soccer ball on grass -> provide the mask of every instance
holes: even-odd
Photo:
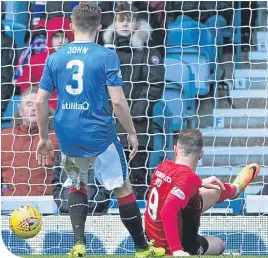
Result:
[[[35,237],[40,231],[42,227],[42,218],[38,210],[35,208],[31,206],[24,206],[16,209],[11,213],[10,220],[10,227],[12,231],[13,231],[15,235],[21,238],[26,239]]]

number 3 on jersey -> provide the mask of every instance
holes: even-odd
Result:
[[[157,212],[159,199],[159,195],[156,187],[153,187],[150,194],[148,204],[148,213],[152,220],[156,220],[157,218]]]
[[[78,60],[72,60],[68,62],[66,66],[67,69],[73,69],[74,66],[78,67],[78,69],[76,72],[72,71],[72,81],[77,81],[78,88],[74,88],[72,84],[67,84],[66,86],[66,90],[69,94],[74,95],[78,95],[82,93],[83,89],[83,78],[84,68],[84,64],[82,61]]]

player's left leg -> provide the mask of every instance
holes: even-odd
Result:
[[[208,244],[208,248],[207,249],[204,253],[204,255],[219,255],[223,253],[225,249],[225,245],[223,241],[220,238],[211,236],[206,236],[202,238],[205,238]]]
[[[203,204],[202,212],[206,211],[207,210],[217,203],[220,203],[227,199],[233,199],[237,198],[254,179],[258,176],[260,169],[259,165],[257,163],[253,163],[244,167],[238,174],[236,178],[232,184],[224,183],[225,190],[219,191],[220,190],[210,189],[200,188],[200,195],[202,196]]]
[[[184,251],[189,253],[191,255],[219,255],[223,253],[224,251],[224,242],[219,238],[210,236],[206,237],[198,235],[197,236],[193,238],[189,238],[183,242]]]
[[[128,170],[126,160],[124,154],[123,149],[119,141],[117,140],[109,146],[105,152],[99,155],[96,159],[94,166],[95,175],[99,182],[101,182],[105,188],[109,190],[113,190],[117,197],[118,198],[119,212],[122,222],[129,232],[134,242],[136,250],[136,258],[153,257],[157,257],[164,256],[165,250],[162,248],[155,248],[149,244],[147,242],[142,224],[142,220],[139,208],[137,204],[136,199],[133,193],[131,185],[128,179]]]

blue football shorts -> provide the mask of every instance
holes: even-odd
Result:
[[[67,181],[64,183],[64,187],[73,187],[80,190],[81,184],[87,185],[88,181],[88,172],[89,168],[93,168],[95,175],[97,179],[107,190],[112,190],[121,187],[126,179],[128,179],[128,171],[127,164],[123,149],[121,144],[118,139],[111,144],[110,144],[106,150],[98,156],[96,157],[85,158],[81,157],[69,157],[62,153],[62,165],[69,177]]]

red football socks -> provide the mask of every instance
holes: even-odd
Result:
[[[82,187],[78,190],[75,188],[70,188],[69,193],[78,192],[79,192],[87,196],[88,195],[88,191],[86,187]]]
[[[130,194],[124,197],[120,198],[118,198],[118,205],[121,206],[126,205],[137,201],[136,200],[134,193],[130,193]]]
[[[217,203],[220,203],[229,198],[235,197],[233,196],[235,195],[237,191],[237,187],[236,186],[231,184],[226,184],[225,182],[224,186],[225,188],[226,189],[221,191],[221,195]]]
[[[131,192],[130,194],[124,197],[120,198],[118,198],[119,211],[120,217],[124,225],[129,232],[134,242],[135,247],[137,250],[142,249],[147,249],[148,247],[147,241],[145,237],[144,230],[143,232],[142,220],[139,208],[136,201],[135,195]]]

